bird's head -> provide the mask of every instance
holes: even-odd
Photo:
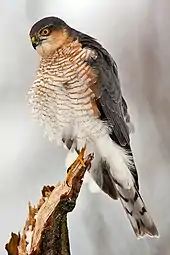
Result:
[[[56,17],[47,17],[40,20],[33,25],[30,31],[30,36],[33,48],[37,51],[39,55],[44,56],[48,56],[54,53],[55,49],[56,50],[69,41],[73,40],[72,39],[69,32],[71,29],[64,21]]]

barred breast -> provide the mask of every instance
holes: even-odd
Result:
[[[29,91],[29,100],[32,110],[34,116],[43,124],[45,132],[48,136],[50,140],[54,140],[60,144],[63,138],[70,138],[77,139],[78,147],[82,147],[87,139],[91,139],[92,136],[105,131],[104,124],[98,119],[99,113],[95,103],[95,94],[92,88],[96,83],[97,79],[96,75],[86,60],[97,57],[93,51],[82,47],[78,41],[74,41],[64,46],[58,50],[50,57],[41,59],[35,80]]]

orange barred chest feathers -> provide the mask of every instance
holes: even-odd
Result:
[[[76,125],[81,130],[82,123],[86,123],[86,128],[88,128],[88,123],[91,123],[91,119],[97,119],[99,112],[95,103],[95,94],[93,88],[96,84],[97,78],[93,70],[86,61],[91,57],[95,58],[97,57],[92,50],[84,48],[82,49],[81,45],[76,41],[64,46],[55,52],[52,56],[41,59],[36,78],[29,92],[29,101],[32,108],[32,111],[36,118],[45,125],[45,131],[50,134],[52,140],[58,133],[73,133],[73,129],[77,129]]]

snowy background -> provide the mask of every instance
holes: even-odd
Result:
[[[170,117],[170,51],[169,47],[170,35],[170,24],[169,20],[170,6],[169,0],[144,0],[140,1],[132,0],[108,0],[102,1],[92,0],[15,0],[1,1],[0,14],[0,142],[0,255],[5,254],[4,247],[9,238],[11,231],[18,231],[22,229],[27,213],[27,201],[37,202],[40,195],[40,190],[44,184],[54,184],[59,180],[65,179],[64,162],[66,151],[56,148],[43,137],[42,131],[32,119],[26,98],[26,94],[33,80],[37,64],[37,57],[30,44],[28,33],[34,22],[45,16],[54,15],[64,19],[70,26],[89,34],[98,39],[109,51],[117,62],[123,91],[128,103],[136,131],[132,138],[132,145],[140,177],[141,192],[145,200],[150,212],[158,226],[161,235],[160,239],[152,239],[136,240],[130,225],[119,202],[114,202],[102,193],[91,194],[86,183],[84,185],[78,200],[77,206],[73,213],[69,213],[69,221],[72,255],[125,255],[168,255],[170,251],[170,194],[170,134],[169,129]]]

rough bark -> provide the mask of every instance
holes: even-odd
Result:
[[[42,196],[37,206],[32,206],[29,202],[29,210],[28,217],[25,224],[22,234],[18,234],[12,233],[10,241],[6,245],[5,247],[9,255],[66,255],[70,255],[71,253],[70,249],[69,236],[67,224],[67,213],[71,212],[74,208],[76,204],[76,200],[80,191],[82,184],[82,179],[84,176],[86,170],[90,168],[91,160],[93,159],[93,155],[88,155],[84,161],[85,165],[83,166],[81,161],[77,159],[68,170],[69,170],[66,180],[62,183],[55,186],[44,186],[42,192]]]

